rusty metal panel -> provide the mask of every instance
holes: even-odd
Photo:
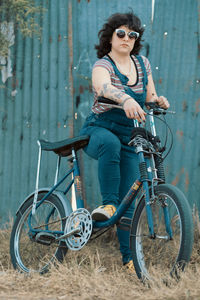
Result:
[[[171,104],[171,109],[176,111],[176,115],[168,118],[174,133],[174,142],[173,149],[166,161],[167,181],[176,185],[182,189],[190,201],[191,205],[195,204],[200,209],[199,193],[200,161],[199,141],[200,137],[200,106],[199,89],[200,85],[199,18],[200,5],[198,0],[143,0],[139,1],[133,0],[120,1],[116,0],[35,0],[41,5],[48,9],[41,20],[42,32],[42,39],[24,39],[14,31],[13,35],[14,41],[11,45],[11,54],[7,69],[1,71],[0,80],[0,118],[1,122],[0,139],[0,221],[8,219],[7,211],[13,214],[26,195],[34,189],[37,160],[37,139],[42,138],[54,141],[77,135],[92,105],[91,70],[96,58],[94,46],[97,41],[97,34],[103,24],[112,13],[119,12],[126,12],[130,6],[140,17],[145,28],[143,55],[147,55],[151,62],[153,74],[158,93],[167,96]],[[87,205],[91,208],[101,203],[97,175],[97,162],[90,159],[84,153],[80,153],[82,174],[84,175],[85,191],[87,198]],[[40,184],[46,186],[52,183],[55,169],[55,155],[45,154],[42,163],[43,168]]]
[[[71,3],[67,1],[35,1],[47,9],[41,20],[41,25],[43,27],[42,38],[26,39],[22,38],[20,34],[13,33],[14,43],[11,47],[10,63],[11,67],[7,76],[6,70],[1,70],[0,109],[1,126],[0,135],[0,197],[1,201],[0,210],[0,220],[8,220],[8,211],[13,215],[19,205],[27,194],[34,190],[37,162],[38,147],[37,142],[39,138],[55,141],[67,138],[73,136],[73,86],[71,61],[72,47],[71,41],[72,31],[71,23],[72,17],[72,12],[70,8]],[[44,154],[42,162],[43,170],[41,174],[40,181],[41,186],[49,186],[53,181],[55,170],[56,160],[56,155]]]
[[[176,115],[169,118],[171,127],[174,134],[174,143],[173,148],[166,163],[167,169],[168,181],[176,185],[185,193],[189,200],[191,205],[194,205],[200,209],[200,188],[199,184],[200,174],[200,147],[199,149],[200,134],[199,130],[200,126],[200,118],[199,114],[200,110],[200,66],[199,39],[200,35],[199,28],[199,24],[200,20],[198,15],[200,11],[200,1],[192,1],[159,1],[155,1],[155,8],[154,19],[152,25],[151,46],[149,55],[154,71],[154,77],[158,92],[167,96],[171,103],[171,109],[176,111]],[[167,18],[163,17],[167,11]]]

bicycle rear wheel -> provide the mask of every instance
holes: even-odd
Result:
[[[14,268],[27,273],[34,271],[38,272],[42,274],[48,271],[51,265],[57,260],[61,263],[67,251],[67,248],[65,242],[50,243],[50,245],[45,244],[45,242],[40,239],[37,240],[37,235],[30,234],[29,222],[28,218],[32,209],[34,195],[32,195],[24,204],[21,208],[17,216],[11,233],[10,244],[10,250],[11,260]],[[61,202],[57,196],[52,193],[37,209],[35,215],[31,217],[31,224],[32,228],[41,230],[60,231],[64,231],[65,221],[65,211]],[[38,202],[42,199],[46,193],[41,191],[38,196]]]
[[[169,184],[160,184],[155,189],[156,200],[151,205],[153,217],[154,227],[156,238],[154,239],[149,238],[149,231],[147,223],[145,203],[144,196],[136,209],[133,219],[131,227],[130,243],[135,269],[138,277],[144,280],[167,274],[178,276],[179,270],[183,270],[191,255],[193,243],[193,221],[190,207],[185,197],[181,191],[175,187]],[[169,216],[170,223],[173,235],[173,239],[170,239],[166,231],[163,206],[167,207]]]

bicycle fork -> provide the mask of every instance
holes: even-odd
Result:
[[[143,150],[142,146],[137,146],[136,148],[139,158],[139,168],[140,172],[141,180],[143,184],[146,211],[148,224],[150,236],[151,238],[155,238],[154,226],[153,221],[153,217],[150,202],[150,197],[148,181],[148,176],[146,162],[144,158]]]
[[[157,237],[157,238],[168,239],[172,239],[173,235],[172,230],[170,223],[170,218],[167,205],[164,199],[162,206],[164,216],[166,232],[167,232],[168,236],[160,236],[156,235],[155,231],[154,230],[154,224],[152,211],[151,206],[151,198],[149,190],[149,185],[148,181],[150,180],[149,177],[147,168],[147,164],[144,157],[143,149],[142,145],[137,145],[136,148],[136,152],[138,153],[139,159],[139,167],[141,179],[141,181],[143,185],[145,201],[146,212],[147,216],[148,226],[149,230],[150,238],[154,239]],[[152,184],[152,189],[153,189],[153,185]],[[153,190],[152,191],[153,194]]]

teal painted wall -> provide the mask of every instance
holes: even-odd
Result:
[[[27,194],[34,190],[37,161],[37,139],[42,138],[52,141],[56,141],[77,135],[85,118],[90,110],[93,100],[91,90],[91,72],[92,66],[96,59],[94,45],[97,41],[97,34],[105,20],[114,12],[126,12],[130,6],[141,19],[145,27],[143,55],[147,55],[152,65],[152,70],[158,93],[167,96],[171,104],[171,109],[176,111],[176,115],[168,117],[169,123],[173,130],[174,136],[174,143],[172,151],[166,161],[166,169],[168,181],[180,187],[189,199],[191,206],[195,205],[200,208],[200,148],[199,144],[200,136],[200,83],[199,20],[200,2],[196,0],[151,0],[128,0],[124,1],[114,0],[45,0],[36,2],[48,9],[40,21],[43,28],[42,38],[23,39],[20,34],[14,32],[14,44],[10,47],[11,53],[9,62],[11,67],[10,72],[2,71],[0,77],[0,174],[0,221],[6,222],[14,213]],[[91,208],[101,202],[97,178],[97,163],[88,158],[84,153],[80,153],[81,161],[81,168],[85,183],[85,193],[87,197],[87,205]],[[40,186],[49,186],[53,181],[56,159],[56,155],[44,153],[43,158]],[[64,161],[62,168],[62,174],[66,162]],[[160,126],[161,132],[164,127]]]

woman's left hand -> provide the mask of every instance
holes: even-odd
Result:
[[[167,109],[171,106],[170,105],[167,99],[168,98],[166,98],[163,96],[159,96],[156,100],[157,104],[162,108]]]

